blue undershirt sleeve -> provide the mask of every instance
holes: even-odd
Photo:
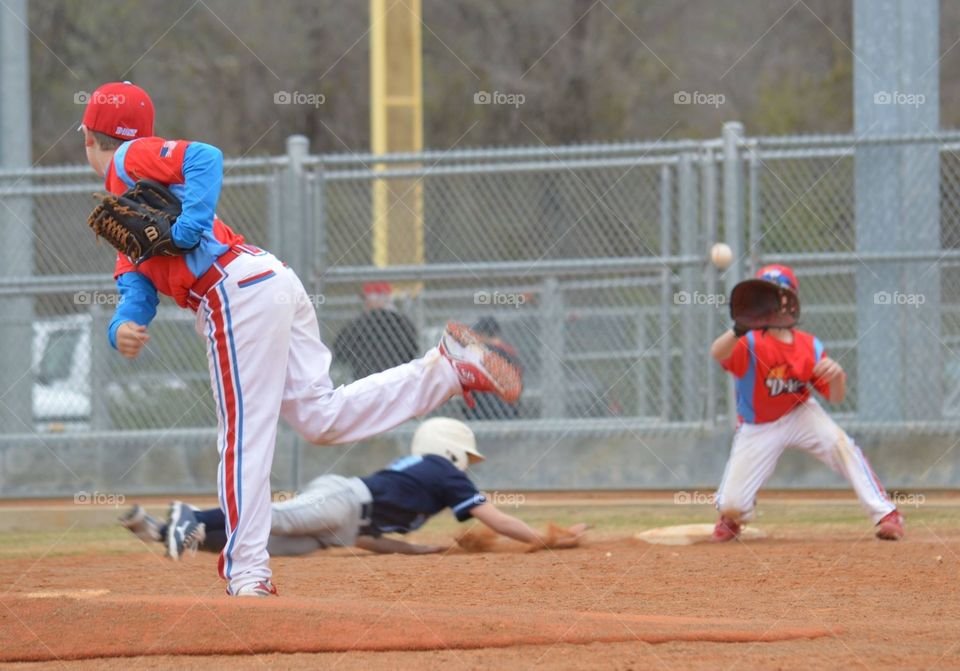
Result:
[[[125,322],[132,321],[143,326],[147,326],[156,314],[156,310],[159,300],[156,288],[147,277],[137,272],[128,272],[119,276],[116,281],[118,290],[121,297],[108,328],[108,336],[111,346],[116,349],[116,332],[120,325]]]
[[[220,149],[211,145],[199,142],[191,142],[184,152],[182,171],[184,178],[181,201],[181,214],[171,231],[174,243],[184,249],[192,249],[198,244],[204,232],[212,233],[214,216],[222,185],[223,173],[223,155]]]

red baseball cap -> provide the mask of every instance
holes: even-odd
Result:
[[[770,264],[759,269],[755,277],[776,283],[791,289],[796,293],[798,290],[798,282],[792,269],[788,266],[777,264]]]
[[[362,289],[364,296],[375,295],[390,295],[392,292],[392,287],[390,283],[386,282],[368,282],[363,285]]]
[[[81,125],[92,131],[96,131],[121,140],[128,140],[153,136],[154,114],[154,106],[147,92],[128,81],[106,83],[97,88],[89,97]]]

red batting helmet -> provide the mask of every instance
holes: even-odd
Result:
[[[756,277],[762,279],[784,286],[798,293],[798,282],[794,273],[790,267],[779,264],[771,264],[762,267],[756,272]]]

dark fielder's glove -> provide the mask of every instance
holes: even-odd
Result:
[[[160,183],[149,180],[141,180],[120,196],[98,193],[94,196],[101,201],[88,216],[88,224],[99,239],[103,238],[136,265],[153,256],[181,256],[191,251],[179,247],[172,241],[171,230],[181,212],[181,204],[178,198]]]
[[[756,278],[742,281],[733,288],[730,299],[730,314],[734,322],[734,333],[740,337],[750,330],[772,328],[793,328],[800,318],[800,303],[796,293],[788,287],[763,279]]]

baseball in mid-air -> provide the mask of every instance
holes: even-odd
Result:
[[[710,257],[711,261],[715,267],[721,270],[725,270],[731,265],[733,258],[732,250],[730,246],[725,243],[719,242],[713,245],[710,251]]]

